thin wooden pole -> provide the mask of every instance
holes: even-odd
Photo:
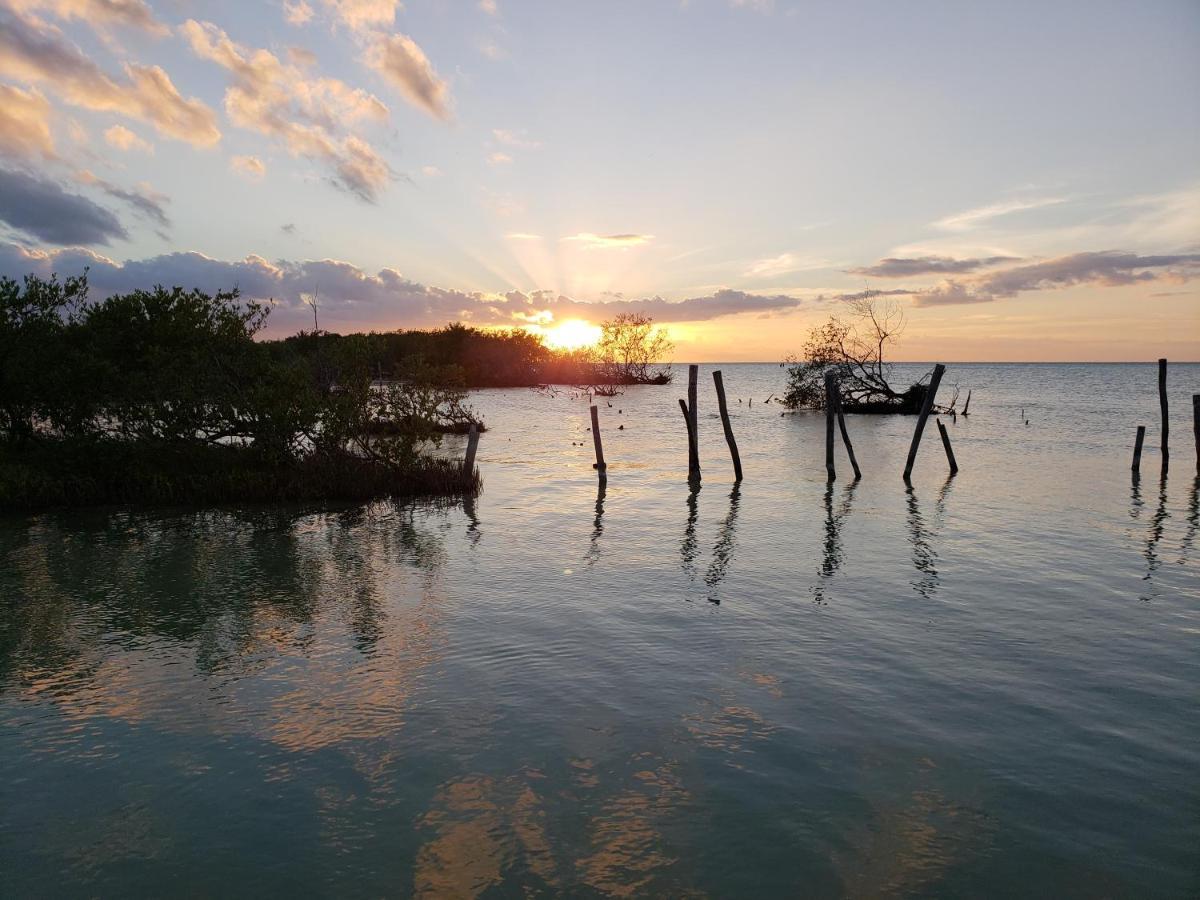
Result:
[[[689,450],[689,479],[699,480],[701,475],[698,451],[698,407],[697,400],[698,378],[698,365],[692,364],[689,368],[688,391],[688,415],[690,439]]]
[[[723,384],[723,377],[721,371],[717,370],[712,373],[717,395],[720,415],[725,436],[731,455],[735,473],[735,479],[738,483],[744,478],[738,449],[731,425],[727,407],[726,396]]]
[[[856,480],[861,479],[862,475],[850,440],[845,422],[843,407],[840,394],[840,389],[835,381],[834,398],[836,403],[837,413],[837,418],[841,434]]]
[[[963,416],[969,416],[969,405],[971,398],[971,394],[972,392],[969,388],[968,396],[965,404],[964,405],[964,409],[962,413]]]
[[[1197,473],[1200,474],[1200,394],[1192,394],[1193,418],[1193,424],[1196,447],[1197,464]]]
[[[926,392],[908,455],[904,475],[906,481],[910,479],[923,431],[934,402],[937,390],[945,371],[945,366],[939,363],[935,365],[929,386]]]
[[[1136,432],[1135,444],[1132,464],[1131,469],[1134,474],[1140,473],[1140,463],[1143,446],[1147,426],[1139,425]]]
[[[679,403],[685,422],[685,426],[687,431],[689,455],[689,480],[693,480],[690,468],[691,460],[693,456],[693,446],[695,442],[695,436],[693,430],[691,417],[687,402],[684,398],[679,398]]]
[[[952,448],[949,436],[946,428],[939,417],[936,421],[944,448],[949,462],[951,476],[956,474],[958,470],[957,463]]]
[[[1168,438],[1169,428],[1167,390],[1167,360],[1163,358],[1158,360],[1158,382],[1159,402],[1162,420],[1161,437],[1161,470],[1163,475],[1168,474],[1169,458]]]
[[[834,455],[834,423],[836,412],[835,388],[834,381],[835,375],[832,370],[827,370],[825,374],[825,390],[826,394],[825,401],[826,422],[825,435],[825,459],[828,479],[831,481],[836,479],[836,475]]]
[[[467,446],[463,466],[463,472],[468,478],[471,477],[474,471],[476,453],[479,440],[479,432],[476,424],[472,423],[469,428]]]
[[[593,466],[597,470],[601,480],[606,480],[606,463],[604,457],[600,432],[597,406],[591,404],[590,411],[593,439],[596,461]]]

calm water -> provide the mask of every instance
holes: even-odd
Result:
[[[935,427],[928,428],[910,491],[900,477],[914,419],[849,417],[864,480],[854,485],[839,447],[839,480],[825,482],[822,418],[762,402],[783,385],[777,366],[722,366],[732,402],[747,479],[735,490],[707,372],[701,368],[702,489],[689,492],[679,386],[637,389],[600,406],[610,471],[606,494],[597,494],[584,401],[517,391],[482,392],[474,401],[492,428],[479,445],[484,494],[466,506],[75,512],[0,519],[0,895],[550,895],[1195,897],[1200,891],[1200,527],[1190,395],[1200,389],[1200,365],[1171,367],[1172,474],[1160,484],[1154,366],[950,366],[946,380],[974,390],[970,418],[948,423],[962,471],[950,481]],[[1150,426],[1140,485],[1128,476],[1133,432]]]

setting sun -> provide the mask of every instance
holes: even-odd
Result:
[[[556,349],[573,350],[596,343],[602,335],[602,329],[598,326],[580,319],[570,319],[544,330],[543,334],[547,345]]]

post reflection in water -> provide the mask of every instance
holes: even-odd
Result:
[[[1200,530],[1200,473],[1193,480],[1192,488],[1189,496],[1187,522],[1187,528],[1184,536],[1180,543],[1180,555],[1178,561],[1180,565],[1186,564],[1198,530]]]
[[[689,480],[689,488],[687,502],[688,514],[680,550],[681,556],[681,569],[690,580],[694,580],[697,573],[695,561],[698,552],[696,534],[696,528],[698,517],[698,495],[701,489],[701,482],[694,480]]]
[[[912,561],[920,576],[912,582],[913,589],[924,598],[932,598],[937,591],[939,584],[939,576],[937,568],[938,556],[929,539],[937,532],[931,532],[921,512],[915,490],[910,482],[906,487],[909,534],[909,540],[912,547]],[[939,517],[944,514],[945,504],[950,492],[954,476],[949,476],[939,492],[935,507]]]
[[[471,495],[464,497],[462,503],[464,512],[468,520],[468,526],[466,532],[468,541],[472,547],[476,546],[481,538],[480,521],[478,517],[476,503],[476,498]]]
[[[1171,517],[1167,509],[1167,479],[1164,475],[1159,481],[1158,501],[1149,528],[1143,553],[1146,563],[1146,569],[1142,580],[1152,586],[1155,574],[1161,566],[1162,560],[1159,550],[1159,545],[1164,535],[1166,522]],[[1147,600],[1153,599],[1149,595],[1143,593],[1141,600]]]
[[[705,577],[705,583],[710,588],[709,599],[711,603],[720,604],[720,598],[716,590],[724,579],[733,556],[736,540],[736,524],[740,500],[741,483],[736,483],[730,493],[730,503],[728,512],[723,522],[716,542],[713,548],[713,558]]]
[[[841,567],[844,556],[841,531],[843,523],[851,509],[854,496],[860,482],[858,478],[846,484],[839,508],[835,514],[833,501],[834,481],[827,482],[824,494],[824,506],[826,517],[822,561],[818,570],[819,580],[812,590],[814,602],[825,603],[828,580],[832,578]]]
[[[604,505],[606,494],[606,484],[604,480],[600,480],[598,484],[594,510],[593,528],[590,539],[589,549],[585,557],[586,563],[589,568],[594,565],[600,555],[599,540],[603,534],[603,525]]]

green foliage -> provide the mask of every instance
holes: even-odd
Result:
[[[373,377],[382,367],[376,342],[364,334],[328,342],[321,333],[299,335],[291,348],[254,340],[269,310],[241,300],[236,291],[213,294],[160,287],[88,303],[86,278],[59,280],[30,277],[21,284],[0,280],[0,505],[32,505],[39,496],[46,502],[105,502],[118,499],[187,500],[266,496],[307,497],[322,489],[341,497],[445,488],[474,489],[474,478],[426,455],[446,427],[474,419],[461,388],[443,385],[425,369],[411,366],[408,377],[379,384]]]

